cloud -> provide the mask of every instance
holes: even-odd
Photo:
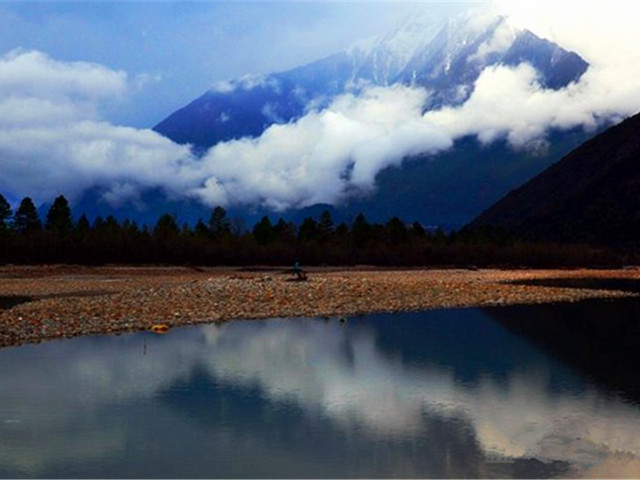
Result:
[[[90,121],[81,121],[55,126],[34,126],[6,131],[0,131],[0,153],[2,157],[3,174],[0,183],[2,189],[27,195],[39,200],[49,199],[62,192],[72,199],[89,187],[100,185],[108,188],[123,181],[146,187],[161,186],[171,191],[180,188],[180,178],[174,175],[184,166],[183,158],[188,158],[188,151],[151,131],[143,131],[125,127],[117,127],[106,123]],[[167,180],[173,176],[175,181],[170,184]]]
[[[497,28],[494,35],[480,45],[475,53],[469,57],[469,61],[483,61],[485,58],[494,53],[502,53],[508,50],[517,34],[517,30],[514,26],[507,22],[502,22]]]
[[[34,98],[69,97],[96,99],[120,95],[126,91],[126,74],[121,71],[114,71],[100,65],[86,62],[59,62],[38,51],[25,51],[21,49],[17,49],[3,56],[0,60],[0,95],[5,96],[9,93],[13,96]]]
[[[276,91],[281,87],[277,79],[268,75],[256,75],[248,74],[236,79],[219,81],[213,84],[210,88],[211,92],[224,94],[233,92],[239,89],[249,91],[258,88],[270,88]]]
[[[529,27],[535,32],[583,55],[591,65],[579,81],[559,90],[546,89],[541,85],[534,67],[524,63],[515,67],[495,66],[486,68],[475,83],[473,93],[463,105],[422,113],[421,108],[428,93],[422,90],[396,86],[367,89],[358,97],[349,94],[337,97],[326,110],[311,112],[294,123],[270,127],[259,139],[244,139],[214,146],[204,159],[201,174],[205,179],[203,185],[189,191],[208,204],[260,204],[276,210],[321,203],[336,203],[348,196],[371,191],[375,186],[375,176],[385,167],[398,164],[408,155],[436,152],[447,149],[459,138],[472,135],[486,144],[504,138],[515,148],[537,148],[544,143],[550,129],[594,128],[610,121],[619,121],[640,111],[640,52],[637,48],[637,32],[628,11],[638,8],[626,2],[607,4],[605,21],[601,2],[576,5],[561,2],[547,3],[543,13],[536,13],[520,2],[495,2],[490,10],[506,12],[512,20],[481,45],[473,58],[480,58],[494,51],[503,50],[513,37],[515,27]],[[479,14],[475,19],[482,23],[494,17]]]
[[[627,0],[611,0],[605,4],[596,0],[567,1],[557,0],[541,0],[536,3],[506,0],[493,1],[493,10],[502,12],[508,16],[511,22],[520,27],[525,28],[566,48],[577,52],[591,64],[599,67],[606,65],[618,68],[632,67],[640,57],[640,53],[637,48],[638,37],[637,20],[640,14],[640,5],[635,2]]]
[[[480,75],[468,100],[462,105],[423,113],[429,91],[400,85],[364,88],[335,97],[325,108],[311,106],[306,115],[290,123],[270,126],[259,138],[245,138],[215,145],[201,159],[192,158],[188,146],[178,145],[152,131],[112,125],[101,118],[100,112],[106,102],[124,97],[144,83],[145,75],[130,80],[125,73],[92,63],[58,61],[38,51],[16,50],[0,57],[0,192],[12,198],[30,195],[37,201],[49,200],[62,193],[73,199],[89,187],[100,186],[105,200],[114,205],[137,199],[144,188],[162,188],[169,196],[195,198],[207,205],[260,205],[276,211],[322,203],[338,203],[350,196],[366,194],[374,189],[376,175],[386,167],[400,164],[404,157],[447,150],[461,137],[472,135],[487,143],[503,138],[516,148],[543,144],[549,129],[594,128],[606,120],[620,120],[640,110],[640,54],[635,27],[627,10],[637,8],[627,3],[607,3],[607,21],[592,21],[602,14],[602,3],[586,3],[577,9],[561,2],[536,13],[515,1],[505,5],[495,2],[493,7],[507,10],[514,22],[577,52],[590,62],[590,67],[578,82],[556,91],[541,87],[536,71],[529,65],[487,67]],[[278,88],[271,76],[246,76],[234,81],[218,83],[212,89],[221,93],[263,87]],[[505,26],[478,48],[475,59],[506,47],[513,31]],[[229,121],[229,113],[221,112],[219,122]],[[268,103],[264,113],[274,113]]]
[[[544,462],[564,461],[581,471],[602,463],[604,467],[622,454],[636,466],[640,455],[640,412],[631,404],[589,386],[582,394],[559,392],[549,386],[548,370],[535,360],[524,359],[526,368],[515,368],[502,378],[482,373],[475,382],[460,382],[452,368],[440,365],[437,353],[432,355],[433,362],[408,363],[380,348],[377,330],[365,321],[347,328],[337,322],[308,319],[286,320],[276,319],[262,322],[235,322],[178,329],[160,340],[145,333],[115,337],[90,337],[3,350],[3,368],[0,372],[0,383],[9,394],[0,397],[0,437],[12,439],[12,449],[0,449],[0,464],[8,471],[28,471],[32,477],[44,477],[71,448],[78,468],[127,449],[132,437],[150,433],[143,427],[157,424],[159,419],[184,434],[185,422],[192,428],[193,420],[180,416],[180,409],[168,408],[167,395],[193,378],[208,378],[218,393],[229,389],[241,394],[260,392],[254,398],[265,411],[295,404],[296,418],[320,418],[346,434],[355,430],[362,441],[383,441],[388,445],[412,443],[430,435],[430,420],[451,419],[451,431],[440,432],[448,438],[466,439],[470,434],[484,455],[505,460],[532,457]],[[100,423],[101,441],[95,441],[96,422],[78,422],[79,409],[88,418],[136,418],[136,422],[114,421]],[[259,441],[264,430],[256,429],[252,446],[257,459],[267,454],[265,442]],[[226,421],[233,425],[243,413],[232,408]],[[42,409],[42,386],[47,385],[47,409]],[[453,462],[469,463],[469,455],[451,457]],[[438,460],[427,456],[426,465]],[[217,442],[225,442],[225,437],[215,436]],[[229,439],[237,449],[237,437]],[[217,428],[205,422],[200,427]],[[411,455],[405,461],[416,461]]]
[[[210,90],[215,93],[219,93],[223,94],[228,93],[235,91],[236,87],[232,82],[227,80],[222,80],[224,81],[219,81],[215,83],[211,86]]]
[[[0,160],[2,167],[0,190],[14,196],[30,196],[39,201],[47,200],[62,193],[72,198],[96,184],[107,189],[107,199],[114,201],[116,194],[126,192],[132,196],[131,188],[123,190],[122,185],[161,186],[170,191],[181,188],[179,172],[191,158],[187,148],[176,144],[152,131],[115,126],[101,120],[99,113],[100,102],[125,95],[130,87],[125,73],[111,70],[101,65],[79,62],[63,62],[55,60],[40,52],[16,50],[0,58]],[[167,182],[173,175],[175,182]]]
[[[407,155],[450,148],[451,139],[421,120],[421,110],[426,98],[426,91],[400,86],[388,88],[372,88],[357,96],[350,94],[339,96],[324,110],[311,112],[293,123],[271,126],[257,139],[243,139],[219,144],[213,147],[202,160],[198,168],[199,173],[205,180],[202,186],[193,189],[189,192],[209,205],[235,203],[248,204],[261,204],[276,210],[310,205],[316,203],[336,201],[353,189],[366,191],[372,186],[376,175],[382,168],[398,163]]]
[[[638,77],[633,75],[629,78],[620,77],[618,72],[595,66],[588,69],[579,81],[559,90],[546,89],[541,87],[535,70],[528,64],[522,64],[516,67],[492,67],[485,69],[476,82],[473,94],[463,105],[454,108],[448,107],[424,114],[425,121],[445,129],[454,138],[466,135],[476,135],[483,143],[489,143],[499,138],[507,138],[512,145],[518,147],[539,139],[543,139],[550,128],[567,130],[575,127],[594,128],[606,120],[620,120],[638,112],[640,108],[640,86],[633,79]]]
[[[638,75],[620,78],[616,69],[593,66],[579,80],[558,91],[541,87],[536,70],[527,63],[514,67],[497,66],[485,68],[476,82],[472,95],[463,105],[421,113],[428,94],[425,90],[400,86],[371,88],[356,96],[349,94],[337,97],[326,110],[312,112],[293,123],[269,127],[258,139],[244,139],[220,144],[212,148],[204,158],[200,174],[205,180],[203,185],[188,192],[208,204],[259,204],[277,210],[302,207],[318,203],[335,203],[350,195],[371,191],[375,185],[375,177],[383,168],[400,164],[406,156],[447,150],[458,138],[473,135],[486,144],[505,138],[514,148],[537,147],[543,143],[550,128],[565,130],[577,127],[592,130],[605,121],[622,119],[640,110],[640,85],[635,80]]]

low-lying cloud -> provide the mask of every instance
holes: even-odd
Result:
[[[456,138],[466,135],[476,135],[481,142],[488,143],[505,136],[513,146],[518,147],[535,140],[544,139],[546,132],[551,128],[566,130],[577,126],[592,129],[601,124],[603,120],[624,118],[640,110],[640,87],[630,82],[618,82],[618,88],[610,84],[609,72],[592,67],[588,69],[579,81],[559,90],[545,89],[540,86],[535,69],[526,63],[515,67],[491,67],[486,69],[477,80],[474,91],[469,100],[459,107],[446,107],[440,110],[426,113],[423,117],[425,121],[443,128],[451,137]]]
[[[209,205],[237,203],[260,204],[277,210],[340,201],[346,196],[374,189],[376,174],[386,167],[400,164],[405,157],[422,153],[433,153],[449,149],[457,139],[471,134],[486,144],[505,138],[513,148],[540,147],[550,128],[565,130],[578,127],[592,130],[605,121],[620,120],[640,110],[640,85],[632,79],[640,78],[640,62],[627,66],[626,77],[605,66],[592,66],[578,82],[557,90],[542,87],[535,69],[527,63],[514,67],[498,66],[485,69],[476,82],[473,93],[463,105],[421,113],[428,94],[425,90],[400,86],[371,88],[358,97],[349,94],[339,97],[325,110],[311,112],[296,122],[269,127],[260,138],[227,142],[213,147],[204,158],[200,168],[205,184],[189,191]]]
[[[199,167],[204,184],[189,191],[210,205],[235,203],[261,204],[277,210],[323,202],[334,202],[353,191],[366,190],[372,186],[377,173],[386,166],[400,163],[404,156],[450,148],[452,139],[441,130],[422,120],[421,110],[426,98],[426,91],[400,86],[371,88],[359,96],[345,94],[335,99],[329,107],[321,111],[312,111],[297,121],[283,125],[273,125],[259,138],[238,140],[218,144],[209,150]]]
[[[141,187],[162,186],[170,192],[180,191],[183,187],[176,176],[192,159],[187,147],[178,145],[152,131],[112,125],[100,118],[99,109],[102,102],[125,94],[130,87],[126,73],[113,71],[101,65],[79,62],[59,62],[38,51],[13,51],[0,59],[0,163],[2,170],[0,177],[0,191],[15,197],[28,195],[40,201],[48,200],[63,192],[72,199],[91,186],[104,186],[107,195],[112,191],[126,192],[135,196]],[[123,185],[136,186],[127,189]]]
[[[101,118],[100,109],[107,101],[124,96],[136,86],[126,73],[91,63],[58,61],[41,52],[16,50],[0,57],[0,192],[15,199],[28,195],[41,202],[63,193],[73,200],[89,187],[100,186],[106,202],[116,204],[136,199],[144,188],[162,188],[169,196],[195,198],[207,205],[260,205],[277,211],[320,203],[334,203],[375,189],[375,176],[384,168],[401,163],[407,156],[448,150],[460,137],[473,135],[486,144],[504,138],[516,149],[543,142],[549,129],[594,128],[605,120],[620,120],[640,110],[640,54],[628,45],[631,34],[625,26],[617,37],[614,24],[601,32],[598,41],[612,47],[623,42],[615,54],[607,55],[603,46],[593,47],[586,33],[577,31],[571,46],[581,55],[580,40],[591,66],[579,81],[557,91],[543,88],[533,67],[529,65],[489,67],[482,72],[469,99],[463,105],[422,113],[429,91],[405,86],[375,87],[337,97],[323,110],[312,110],[294,122],[270,126],[259,138],[246,138],[218,144],[200,158],[193,158],[188,147],[176,144],[152,131],[112,125]],[[241,88],[252,87],[244,79]]]

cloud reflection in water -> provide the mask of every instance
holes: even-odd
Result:
[[[145,334],[78,339],[0,350],[0,475],[5,476],[74,476],[74,471],[88,476],[94,467],[100,476],[145,475],[212,476],[210,468],[222,468],[220,475],[266,476],[270,474],[298,476],[305,471],[314,476],[488,476],[507,465],[537,459],[537,476],[566,475],[571,471],[586,472],[591,468],[634,468],[640,455],[640,409],[600,389],[545,356],[522,339],[501,329],[478,310],[452,310],[405,315],[380,315],[351,320],[345,326],[334,320],[300,319],[241,322],[176,329],[162,337]],[[219,454],[214,459],[203,459],[203,470],[185,470],[183,463],[160,461],[154,471],[151,451],[163,444],[179,450],[171,455],[202,458],[206,450]],[[391,328],[413,340],[412,348],[386,341]],[[235,460],[246,453],[262,463],[237,468]],[[437,331],[445,331],[457,344],[446,345]],[[487,359],[493,356],[502,364],[500,375]],[[475,353],[466,358],[451,353],[455,349]],[[510,470],[506,474],[520,476],[531,470]],[[554,384],[558,369],[565,385]],[[161,443],[157,432],[172,432]],[[471,323],[486,334],[482,339]],[[320,462],[315,470],[309,462]]]

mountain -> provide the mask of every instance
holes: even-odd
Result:
[[[197,154],[218,143],[239,138],[260,136],[270,125],[291,122],[312,109],[321,109],[339,95],[347,93],[357,94],[368,86],[386,86],[399,84],[429,89],[430,94],[423,110],[462,104],[472,94],[475,82],[486,67],[497,65],[514,66],[526,61],[537,69],[540,84],[548,88],[560,88],[578,79],[589,65],[576,54],[538,37],[531,32],[513,27],[505,17],[462,17],[435,27],[426,12],[413,15],[393,30],[379,37],[358,42],[342,52],[287,71],[259,76],[248,76],[215,84],[210,90],[156,125],[155,130],[178,143],[191,144]],[[450,151],[434,155],[422,155],[405,160],[401,165],[381,170],[376,177],[376,189],[366,196],[353,197],[332,209],[335,218],[350,220],[361,211],[372,221],[382,221],[395,216],[429,225],[441,225],[448,229],[460,227],[496,201],[512,188],[540,172],[591,136],[577,129],[569,132],[552,132],[548,135],[549,147],[546,151],[513,150],[504,140],[487,146],[470,137],[459,139]],[[140,223],[153,224],[161,211],[177,212],[180,221],[194,222],[198,217],[207,218],[211,209],[190,200],[166,199],[159,190],[144,192],[137,203],[146,206],[143,210],[130,203],[112,210],[119,217],[134,217]],[[110,206],[101,201],[100,191],[86,192],[74,211],[85,211],[91,216],[109,214]],[[227,209],[250,225],[264,214],[272,213],[263,208],[231,206]],[[316,213],[320,207],[311,206],[301,210],[278,213],[288,219],[299,219],[302,215]]]
[[[567,242],[583,242],[637,248],[640,232],[640,113],[593,138],[520,187],[514,190],[470,223],[470,227],[500,227],[522,238],[552,240]]]
[[[513,150],[504,139],[484,146],[474,137],[465,137],[457,141],[452,149],[435,155],[424,155],[406,160],[398,167],[390,167],[380,172],[376,179],[376,190],[374,194],[363,198],[354,198],[341,208],[350,219],[359,211],[365,212],[371,220],[384,221],[393,216],[400,216],[409,221],[417,220],[426,225],[440,226],[447,230],[458,229],[500,199],[508,191],[539,173],[588,139],[591,135],[578,128],[570,131],[551,131],[548,137],[548,150],[544,152]]]
[[[322,211],[329,210],[336,222],[351,222],[359,212],[364,212],[369,221],[384,222],[396,215],[409,222],[418,221],[429,227],[441,226],[446,230],[458,229],[497,201],[516,185],[524,183],[588,139],[592,135],[579,128],[571,131],[549,133],[549,150],[542,155],[538,152],[514,151],[504,140],[483,146],[475,137],[466,137],[457,141],[454,149],[438,154],[421,156],[405,160],[402,165],[381,170],[376,179],[376,192],[363,197],[355,197],[339,205],[318,204],[301,209],[275,213],[262,207],[227,206],[229,218],[240,219],[245,227],[251,227],[267,214],[275,221],[280,217],[299,225],[305,217],[319,218]],[[168,199],[160,189],[150,189],[142,193],[135,203],[125,203],[115,208],[103,199],[104,191],[96,187],[85,192],[82,197],[74,201],[72,211],[77,218],[84,212],[91,218],[112,215],[121,220],[127,218],[135,220],[141,225],[153,226],[162,213],[170,213],[176,216],[179,222],[194,225],[199,218],[207,220],[213,209],[193,199]],[[40,212],[45,215],[50,205],[44,205]]]
[[[413,16],[393,31],[376,39],[359,42],[344,51],[320,60],[288,71],[260,76],[250,76],[214,85],[208,92],[171,115],[154,127],[156,131],[177,142],[193,144],[197,149],[205,149],[220,142],[238,138],[258,136],[272,124],[288,122],[303,115],[310,107],[320,108],[337,95],[358,90],[368,85],[386,86],[399,83],[427,88],[433,92],[425,109],[461,103],[468,98],[481,71],[491,65],[516,65],[528,61],[539,73],[542,86],[560,88],[579,78],[589,65],[579,56],[535,35],[529,31],[513,28],[505,17],[463,18],[448,21],[440,30],[434,28],[425,13]]]
[[[589,65],[576,54],[565,50],[553,43],[538,37],[528,30],[519,30],[511,26],[505,17],[497,17],[488,22],[467,26],[460,20],[447,22],[435,38],[413,56],[399,75],[398,80],[405,84],[421,86],[433,90],[435,95],[429,107],[433,108],[448,104],[460,104],[469,98],[474,83],[485,68],[494,65],[516,66],[524,62],[531,64],[539,73],[541,85],[548,88],[558,89],[578,79]]]

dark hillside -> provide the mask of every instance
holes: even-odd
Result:
[[[469,227],[490,226],[503,228],[521,238],[532,240],[544,240],[586,242],[629,247],[634,247],[640,238],[640,115],[636,115],[595,137],[519,188],[514,190],[475,219]]]

